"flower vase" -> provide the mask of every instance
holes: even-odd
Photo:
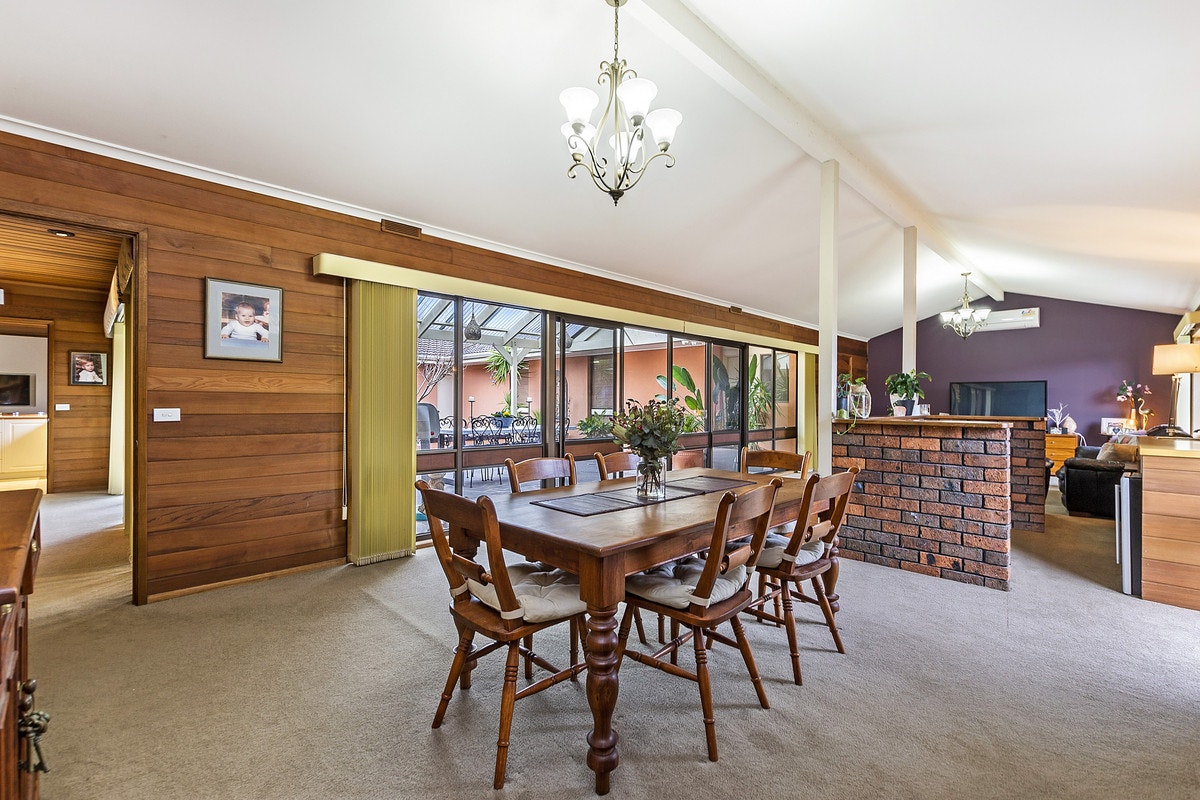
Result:
[[[638,498],[647,501],[661,501],[666,499],[666,466],[665,459],[658,459],[648,458],[643,456],[637,468],[638,474],[636,492]]]

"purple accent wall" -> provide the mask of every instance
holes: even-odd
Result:
[[[979,332],[964,340],[941,325],[937,315],[916,323],[917,369],[933,376],[924,386],[931,413],[949,412],[949,383],[967,381],[1046,380],[1049,407],[1063,403],[1090,445],[1105,442],[1100,430],[1100,417],[1126,417],[1129,406],[1114,399],[1122,379],[1150,385],[1152,392],[1146,406],[1155,412],[1148,424],[1166,424],[1169,414],[1171,377],[1151,375],[1153,345],[1171,343],[1180,315],[1135,310],[1009,293],[1002,303],[976,302],[997,310],[1040,307],[1040,328]],[[887,409],[887,395],[883,383],[886,376],[901,370],[901,330],[896,330],[869,340],[868,386],[879,414]]]

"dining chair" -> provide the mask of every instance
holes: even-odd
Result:
[[[416,487],[421,493],[437,557],[449,582],[451,598],[449,609],[459,633],[458,643],[432,725],[435,730],[441,726],[456,684],[469,690],[471,673],[480,658],[504,647],[508,650],[502,690],[499,733],[494,773],[494,789],[504,786],[510,732],[515,702],[568,679],[574,680],[587,666],[579,660],[576,642],[580,643],[586,605],[579,597],[578,578],[561,570],[544,570],[528,564],[506,565],[494,505],[489,497],[483,495],[474,502],[461,496],[431,488],[425,481],[416,481]],[[571,641],[570,667],[560,669],[532,651],[532,635],[563,622],[569,622]],[[488,567],[451,550],[446,528],[455,536],[485,545]],[[535,665],[550,673],[536,682],[517,690],[518,665],[523,655],[528,665]],[[473,643],[476,633],[492,641],[476,650]]]
[[[777,491],[783,482],[777,477],[768,484],[739,494],[728,491],[720,498],[707,553],[715,554],[706,559],[693,557],[626,578],[625,608],[618,634],[617,659],[622,664],[624,657],[698,683],[710,761],[718,761],[708,650],[715,641],[739,649],[762,708],[770,706],[739,616],[755,599],[749,587],[750,577],[764,542]],[[687,629],[653,653],[646,653],[626,647],[634,614],[640,609],[662,614],[672,620],[674,629]],[[676,654],[690,639],[695,653],[695,669],[691,672],[676,663]],[[728,621],[735,635],[732,639],[716,629]],[[750,539],[727,551],[726,544],[750,533]]]
[[[510,457],[504,462],[509,478],[511,490],[514,494],[522,491],[521,484],[529,482],[556,479],[562,479],[568,487],[576,484],[576,473],[574,457],[569,453],[564,457],[536,457],[515,463]]]
[[[636,471],[641,459],[637,454],[630,451],[619,451],[614,453],[604,454],[596,452],[594,456],[599,466],[600,481],[604,481],[619,477],[623,477],[624,473]]]
[[[705,467],[705,452],[701,449],[692,449],[690,450],[681,450],[672,455],[671,469],[683,469],[691,467]]]
[[[796,472],[802,477],[808,473],[812,455],[811,451],[806,451],[802,454],[790,451],[765,449],[761,450],[754,450],[744,446],[741,450],[741,471],[746,473],[768,471],[791,471]]]
[[[859,468],[853,466],[847,471],[824,477],[814,474],[808,478],[796,522],[790,534],[768,533],[757,563],[757,571],[765,581],[765,592],[760,588],[759,596],[745,612],[760,620],[783,626],[787,632],[795,685],[803,685],[792,599],[819,605],[839,653],[846,653],[828,596],[836,582],[838,563],[838,534]],[[803,581],[810,581],[815,596],[806,595],[803,590]],[[777,603],[773,612],[766,611],[766,605],[782,600],[782,615]]]

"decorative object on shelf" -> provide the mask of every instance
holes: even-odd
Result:
[[[638,467],[637,494],[639,498],[661,500],[666,498],[666,459],[679,450],[678,437],[683,428],[685,413],[679,406],[676,397],[665,400],[652,399],[643,405],[632,399],[626,401],[626,408],[613,416],[612,433],[615,440],[625,445],[642,459]]]
[[[992,309],[984,307],[971,308],[967,279],[971,272],[965,272],[961,274],[964,279],[964,287],[961,307],[955,310],[941,312],[942,327],[951,329],[959,336],[964,339],[985,325]]]
[[[931,380],[931,376],[924,372],[918,372],[914,369],[904,372],[891,374],[885,378],[885,388],[892,397],[892,406],[891,410],[894,415],[900,416],[913,414],[916,406],[916,399],[926,397],[920,385],[921,380]]]
[[[205,278],[206,303],[204,333],[204,358],[215,358],[282,362],[283,292],[281,288],[239,283],[211,278]]]
[[[1120,402],[1130,402],[1129,425],[1130,430],[1144,430],[1147,426],[1148,418],[1154,415],[1154,411],[1145,407],[1145,398],[1152,394],[1149,387],[1140,383],[1132,384],[1126,380],[1122,380],[1116,399]]]
[[[872,399],[869,391],[865,383],[860,383],[851,386],[849,400],[849,414],[856,419],[866,418],[870,416],[872,404]]]
[[[569,148],[573,162],[567,173],[573,179],[577,168],[584,168],[597,187],[611,196],[615,206],[623,194],[639,182],[648,164],[659,158],[665,158],[667,167],[674,166],[675,158],[667,152],[682,118],[680,112],[667,108],[650,111],[648,107],[658,92],[654,82],[639,77],[619,56],[619,8],[628,0],[605,0],[614,10],[614,45],[612,62],[601,62],[598,84],[608,86],[608,97],[597,127],[591,124],[592,113],[600,102],[596,92],[581,86],[564,90],[559,97],[568,119],[561,129]],[[648,157],[647,136],[653,139],[656,152]]]
[[[1200,344],[1183,344],[1156,345],[1153,352],[1152,375],[1172,375],[1172,386],[1166,435],[1170,436],[1187,435],[1185,431],[1179,430],[1176,425],[1179,389],[1182,374],[1200,373]]]
[[[845,419],[851,417],[851,396],[856,386],[865,389],[865,377],[852,378],[851,373],[842,373],[837,376],[837,402],[834,416],[839,419]],[[868,401],[869,406],[869,393]]]
[[[1060,403],[1058,407],[1047,410],[1048,433],[1058,434],[1063,432],[1064,425],[1064,421],[1067,417],[1065,410],[1068,405]]]
[[[72,350],[69,354],[70,385],[99,385],[108,385],[107,356],[103,353],[77,352]]]

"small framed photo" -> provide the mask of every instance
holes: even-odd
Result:
[[[1127,426],[1128,422],[1126,418],[1101,418],[1101,430],[1103,435],[1113,435],[1122,432]]]
[[[282,301],[283,289],[207,278],[204,285],[206,298],[204,332],[205,342],[204,357],[212,358],[282,362],[281,346],[283,313]]]
[[[105,353],[81,352],[73,351],[69,353],[70,385],[108,385],[107,357]]]

